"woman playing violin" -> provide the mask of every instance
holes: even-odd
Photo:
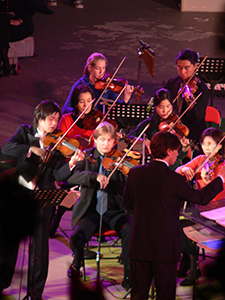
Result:
[[[146,119],[139,124],[136,129],[129,133],[128,137],[134,137],[139,135],[147,124],[150,123],[150,127],[147,129],[146,134],[145,144],[148,151],[150,154],[150,141],[154,134],[159,131],[159,126],[162,121],[168,119],[168,117],[170,117],[173,112],[172,99],[170,98],[170,94],[168,90],[167,90],[163,88],[156,92],[153,100],[154,104],[154,113],[149,117],[151,118]],[[186,137],[182,137],[180,141],[182,145],[182,149],[179,151],[179,155],[174,165],[170,167],[171,169],[175,170],[177,166],[181,165],[180,164],[180,160],[184,158],[187,154],[187,152],[189,148],[189,141]]]
[[[82,77],[73,85],[69,95],[63,107],[62,112],[63,114],[71,112],[73,109],[71,102],[72,95],[75,88],[80,85],[84,84],[90,87],[94,93],[94,95],[96,99],[97,100],[101,94],[101,91],[97,90],[94,85],[97,81],[102,79],[104,77],[106,70],[107,64],[107,60],[105,56],[103,54],[99,53],[93,53],[88,57],[83,73],[83,77]],[[129,101],[132,94],[134,90],[134,86],[127,85],[124,92],[124,98],[123,102],[127,103]],[[103,98],[108,99],[115,100],[118,95],[109,89],[108,88],[104,94],[103,93]],[[96,109],[98,109],[102,111],[102,106],[99,101],[96,107]],[[120,102],[122,101],[117,101]]]
[[[192,106],[192,108],[188,110],[182,118],[182,122],[190,129],[189,138],[195,141],[199,141],[200,136],[203,131],[206,127],[205,120],[205,113],[206,107],[208,103],[209,97],[209,92],[207,86],[198,77],[194,76],[190,82],[188,88],[190,92],[185,91],[181,93],[180,97],[176,100],[175,105],[175,111],[179,116],[183,113],[190,103],[192,97],[196,97],[198,95],[202,92],[202,94],[196,102],[196,104]],[[177,96],[178,92],[187,81],[191,77],[194,72],[198,62],[198,54],[194,51],[189,49],[185,49],[177,54],[176,61],[177,71],[180,76],[170,79],[166,84],[165,88],[169,90],[173,99]]]
[[[223,132],[219,129],[213,128],[209,128],[204,130],[202,134],[200,139],[201,145],[204,155],[197,156],[192,160],[184,165],[181,166],[176,169],[176,172],[185,176],[188,180],[192,180],[196,170],[199,169],[196,173],[196,177],[197,187],[199,190],[206,186],[210,182],[218,175],[221,169],[225,164],[224,159],[225,149],[225,145],[224,140],[220,145],[219,143],[223,136]],[[187,277],[179,284],[183,286],[188,286],[193,284],[195,279],[196,262],[196,258],[197,248],[196,244],[189,240],[182,231],[182,250],[183,256],[180,268],[178,272],[180,277],[185,277],[188,270],[190,266],[189,272]],[[213,201],[225,198],[225,183],[222,185],[224,186],[223,191],[218,194],[212,201]],[[188,226],[190,224],[186,224],[184,221],[180,223],[182,227]],[[206,159],[206,161],[202,166],[202,164]],[[207,162],[206,157],[209,157]],[[200,273],[196,275],[199,277]]]
[[[75,88],[72,94],[71,100],[71,104],[73,108],[73,112],[66,114],[62,116],[59,122],[59,128],[64,134],[74,122],[90,103],[93,100],[94,96],[93,92],[89,86],[82,84]],[[85,114],[84,113],[80,119],[77,122],[69,131],[66,136],[66,137],[70,139],[74,139],[78,140],[80,149],[85,149],[90,147],[90,148],[94,146],[94,139],[91,140],[89,144],[89,138],[93,135],[94,130],[85,129],[82,122],[85,118]],[[49,233],[50,238],[54,238],[61,219],[63,215],[68,209],[63,206],[59,206],[55,215],[52,221]],[[87,114],[91,112],[93,106],[90,106],[86,111]]]
[[[64,132],[66,132],[74,122],[90,103],[94,99],[94,94],[90,87],[84,84],[81,84],[74,89],[71,98],[71,105],[73,109],[71,113],[63,115],[59,123],[59,129]],[[82,122],[86,115],[92,111],[92,106],[90,106],[82,116],[66,135],[67,138],[74,138],[78,140],[80,144],[80,148],[83,149],[91,147],[94,145],[93,139],[88,143],[89,138],[91,137],[94,131],[93,129],[85,129]]]
[[[217,146],[217,145],[223,136],[223,132],[219,129],[215,128],[208,128],[202,133],[200,141],[201,141],[201,145],[204,155],[199,155],[189,162],[177,168],[175,171],[185,176],[189,181],[193,179],[195,172],[205,159],[210,155],[208,159],[196,173],[196,181],[199,189],[203,188],[206,185],[210,182],[218,175],[221,168],[225,164],[224,160],[225,148],[225,142],[223,142]],[[217,200],[225,198],[225,189],[216,196],[213,200]]]

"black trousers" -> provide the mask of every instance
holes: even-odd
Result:
[[[84,248],[86,243],[90,240],[94,233],[98,232],[99,226],[100,217],[97,213],[95,215],[86,213],[78,222],[74,229],[70,239],[71,248],[73,252],[74,256],[74,263],[77,269],[79,269],[81,265],[81,262],[83,258],[83,254]],[[122,251],[124,263],[124,277],[129,277],[130,273],[130,262],[127,256],[130,238],[132,226],[133,219],[131,215],[127,215],[123,212],[119,212],[121,213],[116,213],[110,217],[103,215],[103,228],[106,227],[115,230],[118,234],[122,241]]]
[[[17,259],[18,251],[20,240],[16,240],[15,238],[13,242],[10,242],[7,240],[0,239],[0,296],[2,290],[10,286],[14,272],[15,267]]]
[[[131,300],[147,300],[148,298],[149,291],[153,277],[154,275],[155,280],[155,284],[157,296],[157,300],[175,300],[176,296],[176,277],[177,263],[163,263],[146,261],[140,260],[130,259],[131,268],[130,272],[131,286]]]
[[[31,292],[35,295],[42,295],[47,277],[48,273],[49,257],[49,231],[52,215],[52,207],[45,207],[39,211],[36,232],[36,247],[33,253],[30,254],[30,260],[32,261],[32,255],[35,254],[35,259],[33,260],[37,263],[31,264],[31,274],[34,273],[34,283],[32,283],[33,278],[32,275],[29,282],[30,290],[29,292]]]

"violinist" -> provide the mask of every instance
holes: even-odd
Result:
[[[193,99],[202,92],[202,94],[196,102],[184,115],[181,120],[188,127],[190,131],[188,138],[194,141],[199,141],[201,134],[206,127],[205,120],[205,112],[209,99],[209,92],[207,86],[195,75],[188,85],[187,89],[182,92],[179,98],[174,103],[175,107],[175,111],[179,116],[183,113]],[[195,51],[188,49],[184,49],[178,53],[175,62],[176,62],[177,70],[179,76],[171,79],[166,84],[165,88],[169,90],[173,99],[176,97],[179,91],[183,86],[187,82],[194,72],[198,62],[198,55]]]
[[[61,118],[59,122],[59,129],[64,133],[69,129],[74,122],[90,103],[94,99],[94,94],[90,87],[86,85],[82,84],[74,89],[71,99],[71,103],[74,111],[68,114],[64,114]],[[94,146],[94,139],[92,138],[89,143],[89,139],[92,135],[95,130],[85,129],[82,123],[84,119],[86,114],[88,114],[93,110],[91,105],[77,122],[69,131],[66,136],[67,138],[72,139],[76,139],[78,142],[79,148],[82,149],[90,148]],[[56,213],[53,218],[50,228],[49,233],[49,237],[54,238],[61,219],[63,215],[68,209],[64,206],[59,205]]]
[[[150,123],[150,127],[147,129],[146,134],[145,145],[147,149],[149,154],[151,153],[150,150],[150,141],[154,134],[159,131],[159,127],[161,122],[168,119],[172,114],[173,112],[172,99],[171,99],[169,91],[163,88],[156,91],[154,98],[153,97],[154,112],[151,116],[143,121],[138,125],[136,129],[135,129],[129,133],[128,137],[135,137],[139,135],[146,125]],[[175,170],[180,164],[180,160],[184,159],[186,156],[188,152],[189,146],[189,141],[185,136],[179,139],[182,145],[181,151],[180,149],[179,151],[179,155],[174,165],[170,166],[171,169]]]
[[[95,84],[105,76],[107,64],[108,63],[106,58],[103,54],[99,53],[92,53],[88,58],[83,72],[83,76],[73,85],[68,97],[63,107],[62,112],[63,114],[71,112],[73,109],[71,102],[72,95],[75,88],[80,85],[84,84],[90,87],[94,93],[95,99],[97,101],[102,91],[100,91],[95,88]],[[124,98],[122,102],[128,103],[134,90],[134,86],[127,85],[124,92]],[[108,88],[104,94],[103,93],[103,98],[108,99],[115,100],[119,96]],[[99,101],[95,109],[103,110],[102,106]],[[120,102],[122,101],[117,101]]]
[[[130,288],[129,274],[130,266],[127,254],[131,230],[132,224],[132,217],[126,214],[123,207],[123,190],[125,185],[126,177],[118,168],[108,180],[110,171],[101,169],[103,158],[111,153],[116,139],[116,131],[113,125],[103,121],[95,130],[94,135],[95,147],[91,149],[87,150],[87,154],[92,156],[98,164],[94,165],[89,163],[86,158],[78,163],[74,169],[74,174],[68,180],[70,185],[81,185],[81,196],[79,200],[74,203],[72,217],[72,234],[70,238],[70,243],[74,258],[72,263],[68,271],[68,276],[71,277],[75,270],[80,275],[80,269],[83,258],[83,254],[84,248],[88,240],[90,240],[94,233],[99,232],[100,216],[102,215],[103,226],[115,230],[119,235],[122,240],[122,251],[124,263],[124,279],[121,285],[126,289]],[[103,205],[102,210],[100,205],[102,200]]]
[[[219,142],[223,137],[223,133],[220,129],[212,128],[208,128],[202,133],[200,141],[201,141],[201,145],[204,155],[197,156],[192,160],[184,165],[181,166],[176,169],[176,172],[186,177],[189,181],[193,179],[194,173],[207,157],[210,155],[208,159],[196,173],[196,177],[197,188],[201,189],[213,180],[219,174],[221,169],[225,164],[224,159],[225,149],[225,145],[224,140],[220,145]],[[183,251],[182,267],[178,273],[181,276],[185,277],[187,272],[190,266],[190,270],[187,276],[179,285],[186,286],[194,284],[194,277],[196,257],[196,244],[191,241],[182,233],[182,253]],[[218,194],[212,201],[213,201],[225,198],[225,182],[223,185],[223,191]],[[200,277],[200,273],[196,275]]]
[[[67,163],[64,157],[59,150],[53,151],[47,162],[45,170],[37,179],[37,174],[41,172],[39,166],[46,157],[47,150],[43,148],[43,139],[46,134],[52,133],[56,130],[61,114],[58,104],[50,101],[42,101],[34,110],[33,125],[20,125],[15,133],[2,147],[2,154],[13,156],[18,158],[15,174],[15,179],[21,184],[30,189],[34,189],[37,185],[37,189],[45,189],[50,190],[55,189],[55,180],[60,181],[66,181],[71,174],[73,168],[79,159],[83,159],[84,155],[80,150],[76,152]],[[33,299],[41,300],[48,272],[48,235],[52,214],[52,207],[44,207],[39,210],[36,227],[37,233],[36,248],[36,252],[35,279],[34,285],[32,288]],[[17,238],[12,236],[12,239]]]
[[[94,98],[94,94],[90,87],[84,84],[81,84],[75,88],[72,94],[71,99],[71,103],[73,110],[71,113],[63,115],[59,123],[59,129],[65,133],[90,103]],[[83,120],[92,110],[92,106],[90,106],[74,126],[70,130],[65,137],[72,138],[77,138],[80,143],[81,149],[85,149],[88,145],[88,148],[94,146],[93,140],[91,140],[90,144],[85,144],[92,135],[94,130],[89,129],[85,129],[83,124]]]

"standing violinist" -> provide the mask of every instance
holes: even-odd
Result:
[[[196,177],[197,188],[200,190],[213,180],[219,173],[221,169],[225,164],[224,160],[225,150],[225,144],[224,140],[220,145],[219,142],[223,137],[223,133],[220,129],[212,128],[208,128],[202,133],[200,141],[201,145],[204,155],[197,156],[192,160],[184,165],[181,166],[176,169],[176,172],[185,176],[188,181],[192,180],[196,170],[197,170],[195,179]],[[185,277],[188,270],[190,270],[186,278],[179,284],[182,286],[188,286],[194,284],[195,276],[199,277],[201,273],[195,274],[196,270],[196,261],[197,257],[196,244],[189,240],[182,231],[182,250],[183,256],[180,268],[178,273],[180,277]],[[218,194],[212,201],[223,199],[225,198],[225,182],[223,185],[223,191]],[[183,227],[187,226],[183,221],[181,224]],[[205,162],[207,156],[208,160]],[[205,163],[201,166],[204,161]]]
[[[100,91],[95,88],[95,84],[105,76],[107,64],[107,59],[103,54],[99,53],[92,53],[88,58],[83,72],[83,76],[73,85],[68,97],[62,109],[63,114],[71,112],[73,109],[71,102],[72,95],[75,88],[81,84],[84,84],[90,87],[94,93],[95,98],[97,101],[100,95],[101,95],[101,91]],[[118,100],[118,104],[120,102],[128,103],[134,90],[134,86],[127,85],[124,92],[124,98],[122,101]],[[102,97],[108,99],[115,100],[119,96],[109,89],[107,89]],[[99,101],[95,109],[103,110],[103,108]]]
[[[69,129],[74,122],[81,114],[91,102],[94,98],[93,92],[89,86],[82,84],[75,88],[72,94],[71,100],[71,104],[73,108],[73,112],[68,114],[64,114],[61,118],[59,122],[59,129],[64,133]],[[94,146],[94,139],[89,140],[93,133],[95,129],[85,129],[82,122],[84,119],[86,114],[90,113],[93,105],[91,105],[76,123],[69,131],[66,136],[69,139],[73,138],[79,141],[80,145],[80,149],[90,148]],[[49,235],[52,239],[54,237],[57,229],[59,225],[61,219],[63,215],[68,209],[64,206],[59,206],[51,224]]]
[[[184,112],[193,99],[199,95],[202,91],[202,95],[197,99],[196,104],[191,107],[184,115],[182,118],[182,122],[189,128],[190,132],[188,138],[194,141],[198,142],[201,134],[206,127],[205,120],[205,112],[209,99],[209,92],[207,86],[198,77],[194,76],[183,93],[179,97],[174,104],[175,104],[175,111],[179,116]],[[165,88],[169,90],[173,99],[177,96],[178,92],[193,74],[197,66],[198,60],[198,54],[194,51],[189,49],[185,49],[179,52],[175,60],[179,76],[171,79],[166,84]]]
[[[20,125],[15,133],[2,147],[2,154],[13,156],[18,158],[15,174],[15,179],[22,185],[32,190],[35,188],[42,190],[46,189],[49,190],[55,189],[55,180],[62,181],[66,181],[78,160],[83,159],[84,154],[79,150],[73,155],[68,163],[67,162],[59,150],[54,150],[46,163],[42,164],[46,157],[47,152],[44,148],[44,138],[48,133],[52,133],[56,130],[61,114],[58,104],[50,101],[42,101],[34,110],[33,125]],[[34,261],[37,263],[33,266],[35,274],[34,284],[31,285],[32,290],[28,291],[31,295],[32,299],[41,300],[48,272],[48,259],[49,253],[48,240],[48,236],[52,213],[52,207],[39,208],[38,215],[38,220],[36,226],[37,235],[35,252],[36,256]],[[43,168],[39,168],[41,164]]]
[[[101,216],[103,228],[106,227],[115,230],[122,240],[122,252],[124,263],[124,279],[121,285],[126,289],[130,288],[129,274],[130,266],[127,255],[132,225],[132,217],[126,214],[123,205],[123,190],[125,185],[126,177],[118,168],[113,174],[109,181],[108,177],[110,173],[106,165],[106,170],[103,169],[105,156],[109,156],[114,154],[113,148],[116,138],[116,131],[113,125],[103,121],[95,130],[94,135],[95,147],[86,151],[86,154],[91,156],[97,161],[96,165],[90,164],[86,158],[78,163],[74,169],[74,174],[68,180],[70,185],[81,185],[81,195],[80,199],[76,201],[73,207],[72,222],[72,234],[70,238],[70,243],[74,258],[72,263],[68,271],[68,276],[71,277],[74,272],[79,273],[82,265],[84,248],[86,244],[99,229]]]
[[[156,91],[154,98],[153,97],[154,112],[151,116],[140,123],[133,131],[129,133],[128,137],[137,137],[142,131],[146,125],[150,123],[150,127],[146,130],[146,134],[145,145],[150,154],[150,141],[154,134],[159,131],[159,127],[161,123],[170,117],[173,113],[173,109],[172,100],[169,91],[163,88]],[[189,140],[185,136],[180,139],[182,146],[181,150],[179,150],[179,154],[174,165],[169,167],[174,170],[181,164],[180,161],[185,158],[188,152],[189,146]]]

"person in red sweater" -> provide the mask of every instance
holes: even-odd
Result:
[[[76,87],[72,95],[71,102],[73,108],[73,112],[63,115],[59,123],[59,129],[65,133],[68,129],[80,115],[91,102],[94,98],[93,91],[86,85],[82,84]],[[82,116],[78,121],[69,131],[66,136],[68,138],[74,138],[78,140],[80,144],[80,149],[84,149],[87,147],[93,147],[93,139],[88,143],[89,138],[93,135],[94,129],[85,129],[83,123],[85,116],[92,111],[92,104]]]
[[[209,128],[204,130],[201,136],[200,140],[202,149],[204,154],[203,155],[199,155],[189,162],[184,165],[180,166],[176,169],[176,172],[185,176],[188,181],[191,181],[195,175],[197,187],[199,190],[203,188],[215,178],[219,173],[221,169],[225,164],[224,160],[225,150],[225,141],[220,142],[223,137],[223,133],[220,129],[214,128]],[[182,244],[182,250],[183,256],[180,267],[178,271],[178,277],[185,277],[188,270],[190,268],[189,272],[184,280],[179,284],[183,286],[188,286],[193,284],[196,276],[200,276],[200,273],[195,275],[196,256],[198,252],[196,243],[194,243],[188,239],[182,231],[182,236],[181,240]],[[211,201],[219,200],[225,198],[225,182],[223,185],[223,190]],[[181,226],[182,228],[188,225],[182,221]],[[204,163],[203,163],[207,156],[208,160]]]
[[[225,150],[225,141],[224,139],[220,145],[219,143],[223,136],[223,132],[219,129],[211,127],[203,131],[202,135],[200,140],[202,149],[204,154],[196,157],[189,162],[177,168],[176,172],[185,176],[189,181],[193,179],[195,172],[207,157],[209,158],[201,167],[196,173],[196,181],[198,189],[201,189],[214,179],[218,175],[220,170],[225,164],[224,160]],[[224,188],[222,192],[217,195],[213,200],[213,201],[225,198],[225,183]]]
[[[63,115],[59,123],[59,128],[64,134],[74,122],[91,102],[94,98],[93,91],[86,85],[82,84],[74,89],[72,96],[71,101],[73,108],[73,112]],[[92,111],[92,104],[90,106],[74,126],[70,129],[66,135],[67,138],[72,139],[76,139],[79,143],[79,148],[83,150],[87,148],[93,147],[94,143],[94,139],[89,140],[93,133],[95,129],[85,129],[82,122],[86,115]],[[52,222],[49,233],[49,237],[54,238],[61,219],[63,215],[68,209],[64,206],[59,206],[55,215]]]

